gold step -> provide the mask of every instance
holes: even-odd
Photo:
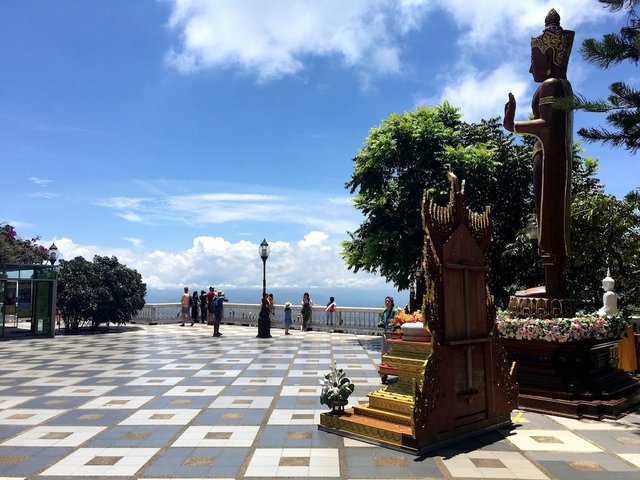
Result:
[[[398,355],[409,357],[420,358],[424,359],[429,356],[432,350],[432,344],[429,342],[417,342],[397,341],[389,342],[390,349],[389,352]]]
[[[407,374],[411,376],[421,375],[424,371],[426,363],[424,359],[407,359],[403,357],[397,357],[386,353],[383,359],[383,363],[397,369],[400,374]]]
[[[355,414],[386,421],[393,423],[410,426],[412,425],[412,416],[386,410],[382,410],[371,407],[369,404],[361,404],[353,407]]]
[[[369,399],[369,406],[376,409],[410,416],[413,415],[413,395],[409,393],[404,393],[400,391],[392,391],[388,388],[372,392],[366,395]]]
[[[335,416],[328,413],[324,413],[320,415],[320,423],[321,429],[347,435],[351,434],[355,437],[371,441],[375,443],[399,447],[417,452],[417,442],[412,436],[412,430],[409,426],[360,415],[355,413],[349,408],[343,416]]]
[[[396,362],[400,364],[411,366],[412,365],[417,365],[421,366],[425,364],[426,360],[426,357],[409,357],[391,352],[389,352],[383,355],[383,362],[387,363],[391,360]]]

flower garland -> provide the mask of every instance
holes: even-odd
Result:
[[[392,328],[397,328],[401,327],[404,323],[411,323],[420,322],[424,323],[424,319],[423,315],[421,311],[416,311],[412,313],[407,313],[402,309],[398,309],[397,313],[391,321],[390,324]]]
[[[505,312],[498,312],[495,324],[498,333],[501,338],[509,339],[541,341],[562,343],[567,342],[575,342],[585,340],[619,339],[629,325],[627,321],[620,313],[612,316],[590,315],[578,315],[574,318],[541,319],[532,317],[524,318],[512,318]]]

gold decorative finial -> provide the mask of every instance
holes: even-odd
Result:
[[[549,12],[545,18],[545,30],[550,29],[554,31],[561,29],[560,24],[560,16],[556,10],[553,7]]]
[[[564,30],[560,25],[560,16],[555,9],[551,9],[545,18],[545,27],[541,35],[531,38],[531,46],[539,49],[542,53],[546,53],[550,48],[553,53],[553,63],[559,67],[566,69],[571,51],[575,32],[568,30]]]

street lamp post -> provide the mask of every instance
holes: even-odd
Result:
[[[261,303],[261,314],[258,320],[258,338],[270,338],[270,317],[268,311],[266,314],[263,310],[266,292],[266,262],[269,256],[270,249],[266,239],[263,239],[259,247],[259,253],[263,263],[263,291]]]
[[[266,240],[264,238],[259,247],[259,253],[261,258],[263,262],[263,297],[266,292],[266,262],[269,256],[270,252],[270,248]]]
[[[48,258],[52,267],[53,275],[53,279],[51,291],[50,308],[50,316],[48,332],[51,337],[55,336],[55,329],[57,324],[59,330],[60,328],[60,323],[59,312],[57,306],[57,286],[58,282],[57,273],[58,267],[53,266],[59,258],[59,253],[58,248],[53,242],[48,251]]]
[[[49,252],[48,250],[49,255],[48,259],[49,259],[51,265],[54,265],[57,259],[59,258],[59,254],[57,246],[53,242],[52,244],[49,248]]]

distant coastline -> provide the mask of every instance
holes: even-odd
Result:
[[[408,303],[409,295],[408,291],[399,292],[392,288],[386,289],[381,288],[367,289],[345,288],[266,288],[269,292],[273,293],[277,304],[283,304],[288,301],[294,304],[300,304],[303,292],[308,291],[315,305],[326,305],[330,296],[334,296],[338,306],[353,307],[384,307],[384,297],[388,295],[394,297],[396,306],[403,307]],[[261,288],[237,288],[221,286],[230,302],[241,303],[259,303],[261,295]],[[181,289],[171,290],[166,289],[162,290],[149,290],[145,299],[147,303],[177,303],[182,293]],[[209,286],[191,286],[187,285],[192,293],[194,288],[198,291],[207,290]]]

